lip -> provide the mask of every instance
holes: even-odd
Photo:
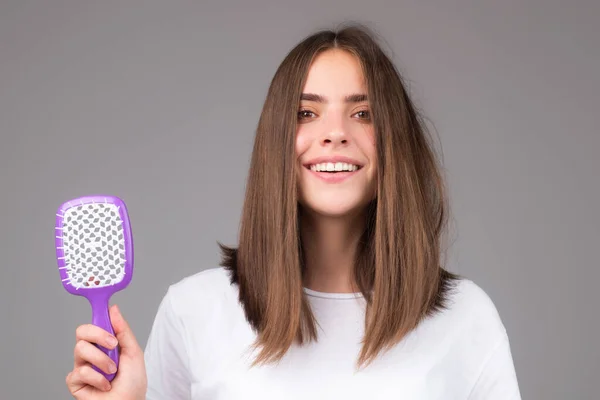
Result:
[[[350,178],[360,172],[365,164],[351,158],[342,156],[325,156],[312,159],[304,164],[303,165],[309,173],[323,181],[329,183],[340,183]],[[356,171],[349,171],[332,173],[328,172],[319,172],[310,170],[310,166],[321,163],[330,163],[336,163],[338,162],[356,165],[359,167]]]

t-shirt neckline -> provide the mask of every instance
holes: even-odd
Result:
[[[363,296],[362,292],[346,293],[322,292],[310,289],[306,287],[302,287],[305,293],[310,296],[329,299],[347,299],[362,298]]]

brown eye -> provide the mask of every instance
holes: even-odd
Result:
[[[355,114],[359,119],[370,120],[370,112],[367,110],[363,110],[361,111],[360,111]]]
[[[297,115],[298,115],[298,119],[305,119],[312,118],[316,115],[311,111],[307,110],[300,110]]]

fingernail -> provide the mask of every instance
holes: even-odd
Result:
[[[117,368],[115,364],[114,363],[110,363],[108,367],[109,373],[113,374],[114,373],[117,371]]]
[[[118,343],[117,339],[111,336],[110,336],[106,338],[106,340],[107,344],[112,348],[114,348]]]

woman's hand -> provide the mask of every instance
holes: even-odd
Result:
[[[143,352],[138,344],[132,331],[120,312],[117,306],[112,306],[109,311],[116,338],[103,329],[91,324],[80,325],[76,330],[76,342],[74,354],[74,369],[67,375],[66,384],[71,394],[78,400],[144,400],[146,395],[147,381]],[[101,374],[93,369],[93,365],[108,374],[113,373],[114,363],[108,356],[93,344],[97,344],[109,349],[114,348],[117,342],[120,347],[119,370],[111,383]],[[115,339],[114,344],[110,342],[110,338]]]

